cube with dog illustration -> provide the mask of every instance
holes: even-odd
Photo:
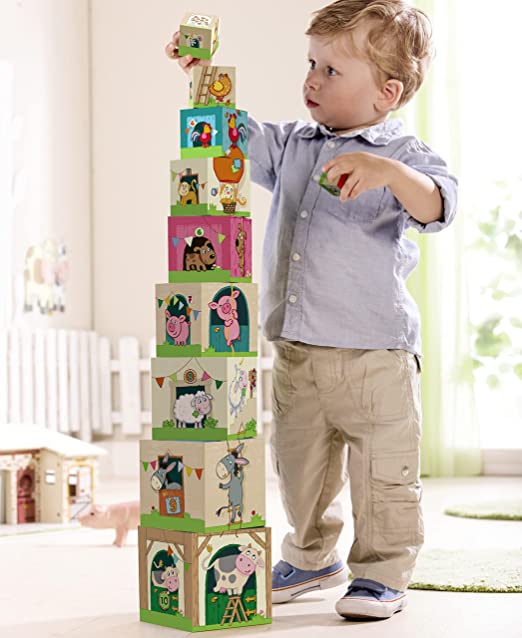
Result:
[[[223,357],[205,358],[171,358],[161,357],[152,359],[151,371],[152,381],[151,395],[152,399],[152,436],[154,440],[199,440],[214,441],[256,437],[257,433],[257,359],[252,357],[238,358]]]
[[[232,441],[171,441],[141,440],[140,445],[140,519],[143,526],[194,532],[216,532],[247,527],[265,526],[265,451],[263,438],[255,438]]]
[[[246,217],[250,216],[250,165],[249,160],[245,160],[238,149],[232,150],[226,157],[184,159],[171,161],[170,165],[171,187],[171,215],[187,216],[192,215],[209,215]]]
[[[250,282],[252,278],[252,245],[251,220],[242,218],[198,216],[180,217],[168,217],[168,258],[170,282],[212,281],[227,282]]]
[[[140,617],[142,621],[186,631],[200,631],[271,624],[271,529],[266,527],[223,532],[216,534],[197,534],[143,527],[138,532]]]
[[[219,157],[224,156],[233,159],[239,158],[243,159],[248,157],[248,115],[246,111],[233,108],[216,106],[193,109],[181,109],[180,114],[180,136],[181,158]]]
[[[196,65],[190,72],[190,87],[189,104],[190,108],[202,108],[210,106],[220,106],[224,107],[235,108],[236,100],[236,68],[228,66],[210,66]]]
[[[191,55],[194,58],[209,60],[218,48],[219,44],[218,40],[219,20],[218,16],[211,16],[190,12],[185,14],[179,30],[179,56]]]
[[[172,283],[156,285],[156,348],[158,357],[209,357],[213,356],[226,357],[255,357],[257,353],[258,334],[257,323],[257,285],[250,283],[216,283]]]

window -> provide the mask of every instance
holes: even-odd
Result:
[[[45,483],[47,484],[54,485],[56,482],[56,472],[53,470],[46,470],[45,475]]]

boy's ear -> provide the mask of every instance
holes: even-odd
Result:
[[[394,79],[388,79],[382,87],[377,99],[376,106],[377,110],[387,112],[394,109],[402,96],[405,87],[401,81]]]

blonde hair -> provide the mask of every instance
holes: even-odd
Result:
[[[430,63],[434,56],[431,26],[429,19],[425,13],[401,0],[337,0],[315,12],[306,35],[339,37],[344,34],[349,34],[362,23],[370,25],[367,38],[366,49],[363,53],[376,67],[383,79],[395,79],[402,82],[404,89],[396,108],[400,108],[410,100],[423,83]]]

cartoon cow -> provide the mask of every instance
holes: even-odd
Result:
[[[216,466],[216,474],[221,481],[229,479],[227,483],[219,482],[219,489],[228,490],[228,504],[219,508],[216,512],[217,517],[221,515],[222,511],[227,510],[231,515],[230,523],[234,523],[236,518],[236,509],[239,520],[242,520],[243,502],[243,487],[244,473],[243,466],[248,465],[250,460],[240,456],[245,444],[241,443],[218,462]]]
[[[165,311],[166,321],[166,332],[167,341],[172,345],[178,345],[185,346],[189,335],[189,328],[190,322],[186,321],[186,317],[184,315],[178,316],[171,315],[168,309]]]
[[[158,564],[153,560],[153,569],[151,573],[151,577],[154,584],[157,586],[166,588],[169,592],[174,593],[179,589],[179,576],[176,564],[179,559],[174,556],[174,565],[165,565],[161,559]]]
[[[204,560],[202,567],[207,571],[214,568],[214,573],[216,584],[213,591],[217,593],[225,593],[231,596],[240,596],[246,583],[257,567],[263,568],[264,564],[260,550],[255,549],[249,542],[248,546],[239,546],[239,554],[220,557],[207,567]]]
[[[233,290],[232,295],[222,295],[217,302],[210,302],[208,305],[212,310],[216,310],[219,318],[223,320],[224,324],[224,334],[228,348],[231,346],[233,341],[240,339],[240,326],[238,321],[237,304],[236,299],[239,295],[241,291],[237,290]]]

